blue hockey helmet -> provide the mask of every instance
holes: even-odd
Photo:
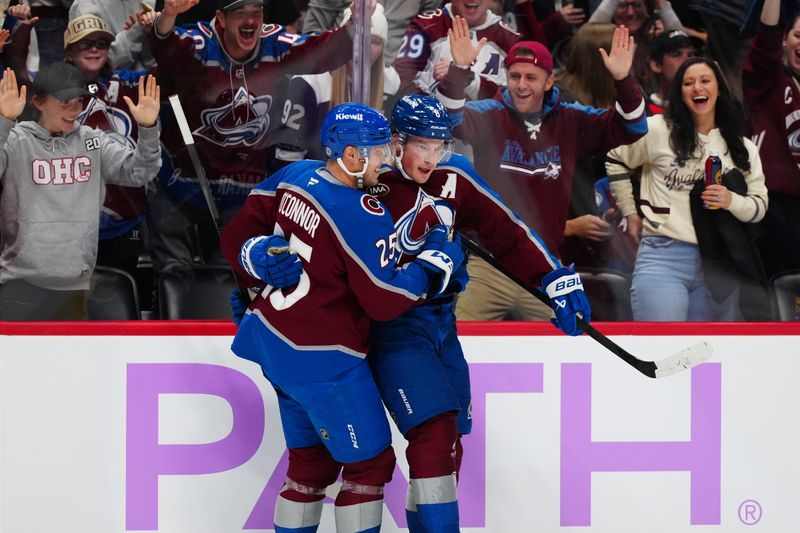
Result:
[[[411,94],[403,96],[395,105],[391,115],[391,130],[403,136],[414,136],[448,141],[452,139],[452,122],[448,112],[442,103],[432,95]]]
[[[333,108],[324,118],[321,129],[321,143],[324,148],[325,155],[330,159],[337,159],[341,158],[346,147],[351,146],[358,148],[386,145],[391,141],[391,134],[388,122],[379,112],[363,104],[355,103],[344,103]]]

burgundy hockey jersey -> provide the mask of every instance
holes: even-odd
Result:
[[[104,131],[113,139],[125,146],[134,147],[138,136],[138,125],[131,115],[123,97],[127,96],[136,102],[138,98],[138,83],[139,77],[148,75],[147,71],[118,71],[109,79],[90,84],[91,95],[83,98],[83,110],[78,119],[78,123]],[[146,204],[145,187],[129,187],[106,183],[106,194],[100,217],[100,239],[110,239],[128,231],[142,220],[146,212]]]
[[[364,358],[369,348],[371,320],[391,320],[413,305],[425,294],[429,281],[427,272],[415,263],[397,269],[396,236],[391,216],[380,201],[364,192],[344,185],[331,175],[320,161],[301,161],[287,166],[253,189],[242,209],[225,229],[222,239],[223,252],[244,285],[261,289],[240,325],[233,347],[236,354],[260,364],[270,378],[285,382],[303,382],[329,379]],[[248,274],[237,261],[242,245],[253,236],[282,234],[303,263],[304,272],[297,286],[276,290]]]
[[[280,102],[275,92],[282,75],[320,73],[332,70],[349,60],[352,52],[352,41],[345,27],[309,37],[287,33],[280,25],[265,25],[258,45],[250,58],[242,62],[232,60],[221,46],[221,28],[213,21],[175,29],[163,39],[151,32],[148,38],[150,47],[159,65],[159,78],[164,96],[178,92],[219,208],[241,205],[250,189],[264,179],[267,167],[269,139],[275,116],[282,109],[274,109]],[[201,193],[174,119],[164,118],[163,141],[176,169],[167,185],[174,197],[184,198]]]
[[[780,27],[771,27],[762,24],[751,45],[750,52],[743,65],[742,82],[744,101],[749,108],[753,133],[752,140],[759,149],[768,190],[800,196],[800,91],[797,78],[786,72],[782,64],[782,44],[783,34]]]
[[[452,66],[438,94],[456,123],[454,134],[473,147],[476,170],[512,210],[540,235],[550,251],[559,254],[568,213],[576,162],[583,155],[603,155],[616,146],[633,143],[647,132],[644,100],[634,79],[630,76],[616,84],[618,100],[615,110],[594,108],[577,104],[560,102],[558,87],[547,93],[539,120],[528,119],[514,110],[507,88],[496,99],[465,103],[463,88],[467,84],[466,71]]]
[[[401,263],[413,258],[421,248],[428,230],[436,224],[452,225],[457,231],[467,234],[477,234],[479,241],[512,273],[532,286],[537,286],[542,276],[561,265],[534,232],[512,211],[502,201],[476,173],[471,163],[463,156],[453,155],[447,163],[438,165],[426,183],[421,185],[405,177],[396,169],[381,173],[380,184],[367,190],[385,204],[395,221],[398,247],[403,254]]]

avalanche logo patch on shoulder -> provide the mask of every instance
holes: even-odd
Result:
[[[378,199],[368,194],[364,194],[361,198],[361,205],[364,209],[366,211],[371,214],[380,216],[384,214],[385,210],[383,206]]]
[[[366,189],[366,193],[373,196],[378,197],[389,193],[390,189],[388,185],[380,183]]]

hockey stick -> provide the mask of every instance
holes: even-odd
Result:
[[[704,341],[657,361],[648,361],[640,359],[627,351],[615,343],[588,323],[579,315],[577,319],[578,327],[589,336],[643,374],[651,378],[662,378],[695,366],[709,359],[712,354],[713,349],[709,341]],[[479,244],[462,234],[461,235],[462,242],[468,250],[487,262],[498,271],[506,276],[539,300],[551,307],[551,301],[547,294],[539,289],[528,287],[526,283],[507,270],[494,256]]]
[[[189,154],[192,165],[201,187],[202,192],[210,213],[219,238],[221,239],[223,226],[219,212],[211,190],[210,184],[201,161],[187,120],[178,95],[176,94],[169,97],[169,102],[171,106],[182,137]],[[235,271],[231,268],[232,275],[239,289],[240,297],[246,306],[250,304],[252,300],[247,288],[241,285]]]

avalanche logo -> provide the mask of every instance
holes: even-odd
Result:
[[[125,111],[108,105],[98,98],[92,98],[86,108],[79,116],[77,120],[78,124],[85,125],[102,131],[106,133],[115,141],[131,149],[135,149],[136,145],[132,138],[133,122],[131,118]]]
[[[385,210],[383,206],[380,201],[373,197],[368,194],[363,194],[360,200],[362,208],[370,214],[380,216],[384,214]]]
[[[452,208],[447,204],[427,194],[420,189],[417,196],[417,200],[413,208],[399,218],[395,225],[398,237],[398,247],[403,254],[416,255],[421,250],[428,232],[434,226],[440,224],[451,226],[454,220],[454,214]]]
[[[201,126],[197,129],[193,133],[219,146],[226,146],[243,145],[247,147],[256,145],[266,136],[270,122],[269,113],[272,103],[272,97],[268,95],[254,97],[242,87],[239,87],[231,102],[225,103],[219,107],[207,109],[201,112]]]

